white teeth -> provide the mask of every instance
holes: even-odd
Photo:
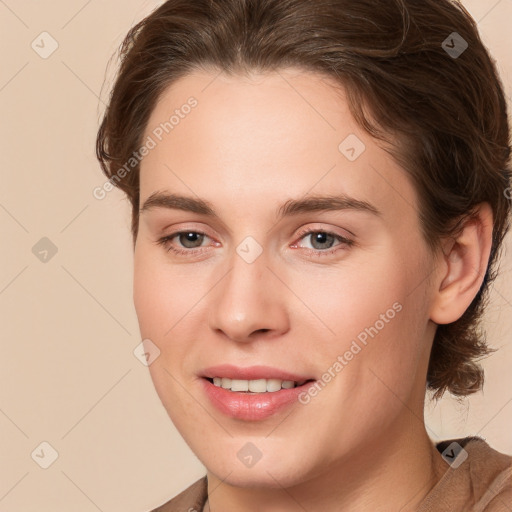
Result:
[[[233,379],[222,377],[213,377],[213,383],[215,386],[236,392],[250,392],[254,393],[275,392],[284,389],[289,389],[304,384],[306,381],[295,382],[290,380],[270,379],[257,379],[253,380]]]
[[[249,389],[249,381],[245,380],[236,379],[232,379],[231,384],[231,390],[234,391],[243,392],[247,392]]]
[[[259,392],[257,393],[266,392],[267,388],[266,379],[259,379],[257,380],[253,380],[247,381],[248,383],[248,387],[249,391],[254,392]]]
[[[267,382],[267,390],[268,392],[272,392],[279,391],[281,388],[281,383],[283,382],[277,379],[268,379]]]
[[[232,382],[230,378],[222,378],[221,382],[221,386],[225,389],[231,389],[231,382]]]

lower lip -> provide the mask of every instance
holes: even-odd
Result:
[[[310,381],[300,386],[288,389],[282,389],[276,392],[256,393],[234,392],[215,385],[205,378],[202,378],[204,389],[212,404],[221,412],[228,416],[238,419],[252,421],[263,420],[283,410],[294,403],[298,403],[298,395],[307,390],[309,386],[313,385],[315,381]]]

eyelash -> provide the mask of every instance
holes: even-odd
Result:
[[[332,236],[341,243],[333,248],[325,250],[311,249],[306,248],[306,251],[314,256],[321,257],[331,255],[339,250],[343,250],[343,245],[347,248],[354,245],[354,241],[330,231],[310,228],[298,233],[299,240],[311,234],[316,234],[320,233]],[[162,237],[155,242],[167,249],[167,252],[171,251],[179,255],[198,255],[204,252],[207,247],[201,247],[193,249],[182,249],[171,246],[170,241],[179,235],[191,233],[208,237],[206,233],[200,231],[190,230],[182,230]]]

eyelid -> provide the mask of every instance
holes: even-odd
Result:
[[[194,233],[199,234],[211,239],[211,240],[215,240],[215,237],[211,234],[209,234],[210,230],[209,228],[198,227],[198,225],[203,223],[197,223],[196,225],[187,225],[187,223],[177,223],[175,224],[169,224],[157,231],[159,232],[154,234],[159,239],[165,238],[169,239],[185,233]]]
[[[203,231],[196,229],[180,229],[174,232],[162,236],[158,238],[155,242],[157,245],[161,245],[167,248],[168,251],[174,251],[180,253],[188,253],[193,254],[199,252],[197,251],[203,252],[201,251],[209,246],[203,246],[195,248],[190,249],[182,247],[175,248],[171,246],[170,241],[175,238],[183,234],[192,233],[203,236],[212,240],[214,239]]]
[[[323,233],[332,236],[340,242],[340,243],[331,248],[322,250],[307,248],[301,248],[314,255],[322,256],[327,255],[331,255],[345,248],[350,247],[355,245],[355,241],[331,229],[320,227],[310,226],[300,230],[296,236],[298,237],[297,241],[292,244],[293,249],[294,248],[298,247],[298,240],[299,241],[311,234],[318,233]]]

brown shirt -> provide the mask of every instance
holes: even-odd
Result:
[[[447,462],[444,467],[440,466],[435,469],[439,479],[435,485],[417,508],[417,512],[512,512],[512,456],[503,454],[491,448],[483,439],[476,437],[467,437],[460,439],[448,440],[436,444],[436,448]],[[205,475],[175,497],[151,512],[202,512],[207,496],[207,480]],[[463,447],[466,453],[460,452],[454,442]]]

